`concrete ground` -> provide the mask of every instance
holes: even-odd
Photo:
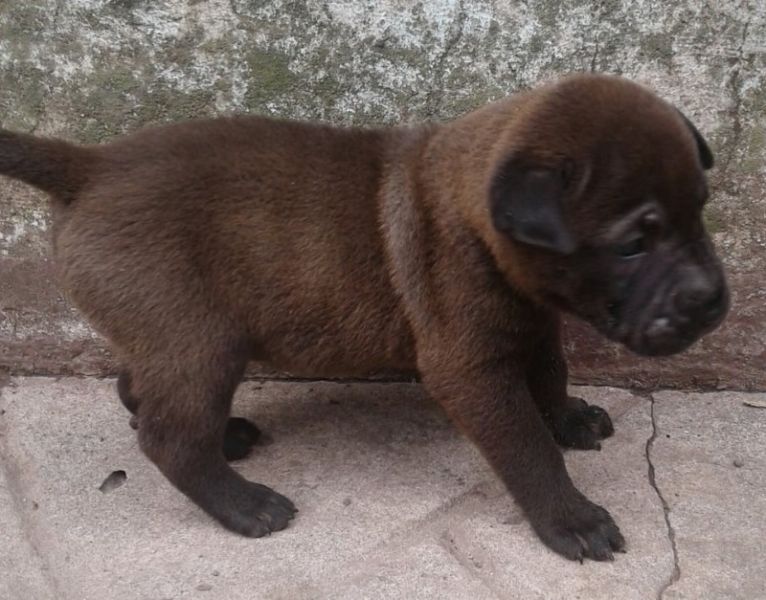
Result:
[[[573,479],[588,496],[609,509],[628,540],[628,552],[611,563],[570,563],[547,550],[538,540],[483,460],[414,384],[244,383],[238,392],[234,413],[251,418],[274,439],[235,466],[247,477],[269,485],[293,499],[301,511],[288,529],[265,539],[245,539],[226,532],[172,488],[140,452],[126,413],[116,398],[113,380],[16,378],[3,387],[0,408],[0,598],[10,600],[316,599],[525,599],[766,598],[766,554],[763,550],[766,506],[766,394],[661,392],[645,397],[612,388],[578,388],[575,393],[610,410],[617,431],[600,452],[568,452],[567,460]]]

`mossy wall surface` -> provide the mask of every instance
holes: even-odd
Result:
[[[725,326],[678,358],[651,361],[636,359],[574,322],[567,343],[575,378],[595,383],[714,387],[766,388],[766,0],[733,1],[585,0],[432,0],[425,2],[398,0],[291,1],[287,0],[0,0],[0,124],[5,127],[86,142],[99,142],[148,124],[239,111],[361,125],[449,119],[491,100],[564,73],[593,70],[624,75],[649,85],[683,109],[710,140],[718,161],[711,177],[713,196],[705,216],[725,262],[734,292],[733,310]],[[0,182],[0,364],[20,373],[106,373],[114,369],[106,348],[56,290],[50,267],[48,206],[42,195],[5,179]]]

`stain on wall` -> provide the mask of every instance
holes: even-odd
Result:
[[[0,1],[0,125],[85,142],[98,142],[149,124],[239,111],[359,125],[448,119],[500,97],[563,73],[592,70],[620,74],[647,84],[683,109],[711,141],[718,163],[711,176],[713,195],[705,217],[725,261],[734,293],[733,311],[725,326],[682,356],[659,360],[639,359],[600,339],[583,325],[571,322],[567,344],[575,380],[628,385],[766,389],[766,1],[684,0],[670,3],[657,0],[430,0],[426,3],[401,0],[27,0],[23,2]],[[104,345],[57,291],[49,261],[49,214],[44,196],[5,179],[0,182],[0,365],[18,373],[109,373],[114,367]]]

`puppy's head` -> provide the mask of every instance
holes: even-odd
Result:
[[[723,272],[701,218],[708,195],[705,171],[713,166],[713,156],[703,137],[685,116],[647,90],[617,77],[575,76],[530,96],[501,138],[489,180],[489,206],[499,263],[506,266],[512,283],[534,297],[583,318],[608,337],[643,355],[668,355],[683,350],[722,321],[728,308],[729,296]]]

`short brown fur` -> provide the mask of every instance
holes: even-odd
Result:
[[[419,371],[428,391],[484,453],[547,545],[570,558],[607,559],[625,543],[608,512],[590,502],[573,486],[556,443],[590,449],[613,431],[605,412],[566,395],[566,369],[559,338],[559,309],[568,310],[566,289],[579,289],[583,260],[575,250],[562,252],[519,241],[493,223],[488,197],[504,181],[499,173],[509,156],[544,169],[567,161],[571,183],[561,208],[568,235],[582,248],[606,235],[607,226],[631,209],[630,198],[617,193],[652,170],[661,189],[675,190],[704,182],[696,138],[673,109],[642,88],[614,77],[579,76],[490,105],[450,124],[383,130],[343,129],[255,117],[224,118],[150,128],[107,145],[83,147],[6,132],[0,133],[0,171],[50,192],[55,200],[55,252],[60,282],[96,329],[110,340],[123,366],[119,395],[136,416],[142,449],[178,488],[230,529],[253,537],[285,527],[295,511],[292,502],[268,488],[242,479],[224,460],[242,452],[223,452],[231,399],[248,360],[258,359],[295,374],[313,377],[358,376],[385,369]],[[672,226],[682,229],[692,200],[678,197],[663,203]],[[580,315],[599,326],[601,293],[593,278],[581,298],[594,312]]]

